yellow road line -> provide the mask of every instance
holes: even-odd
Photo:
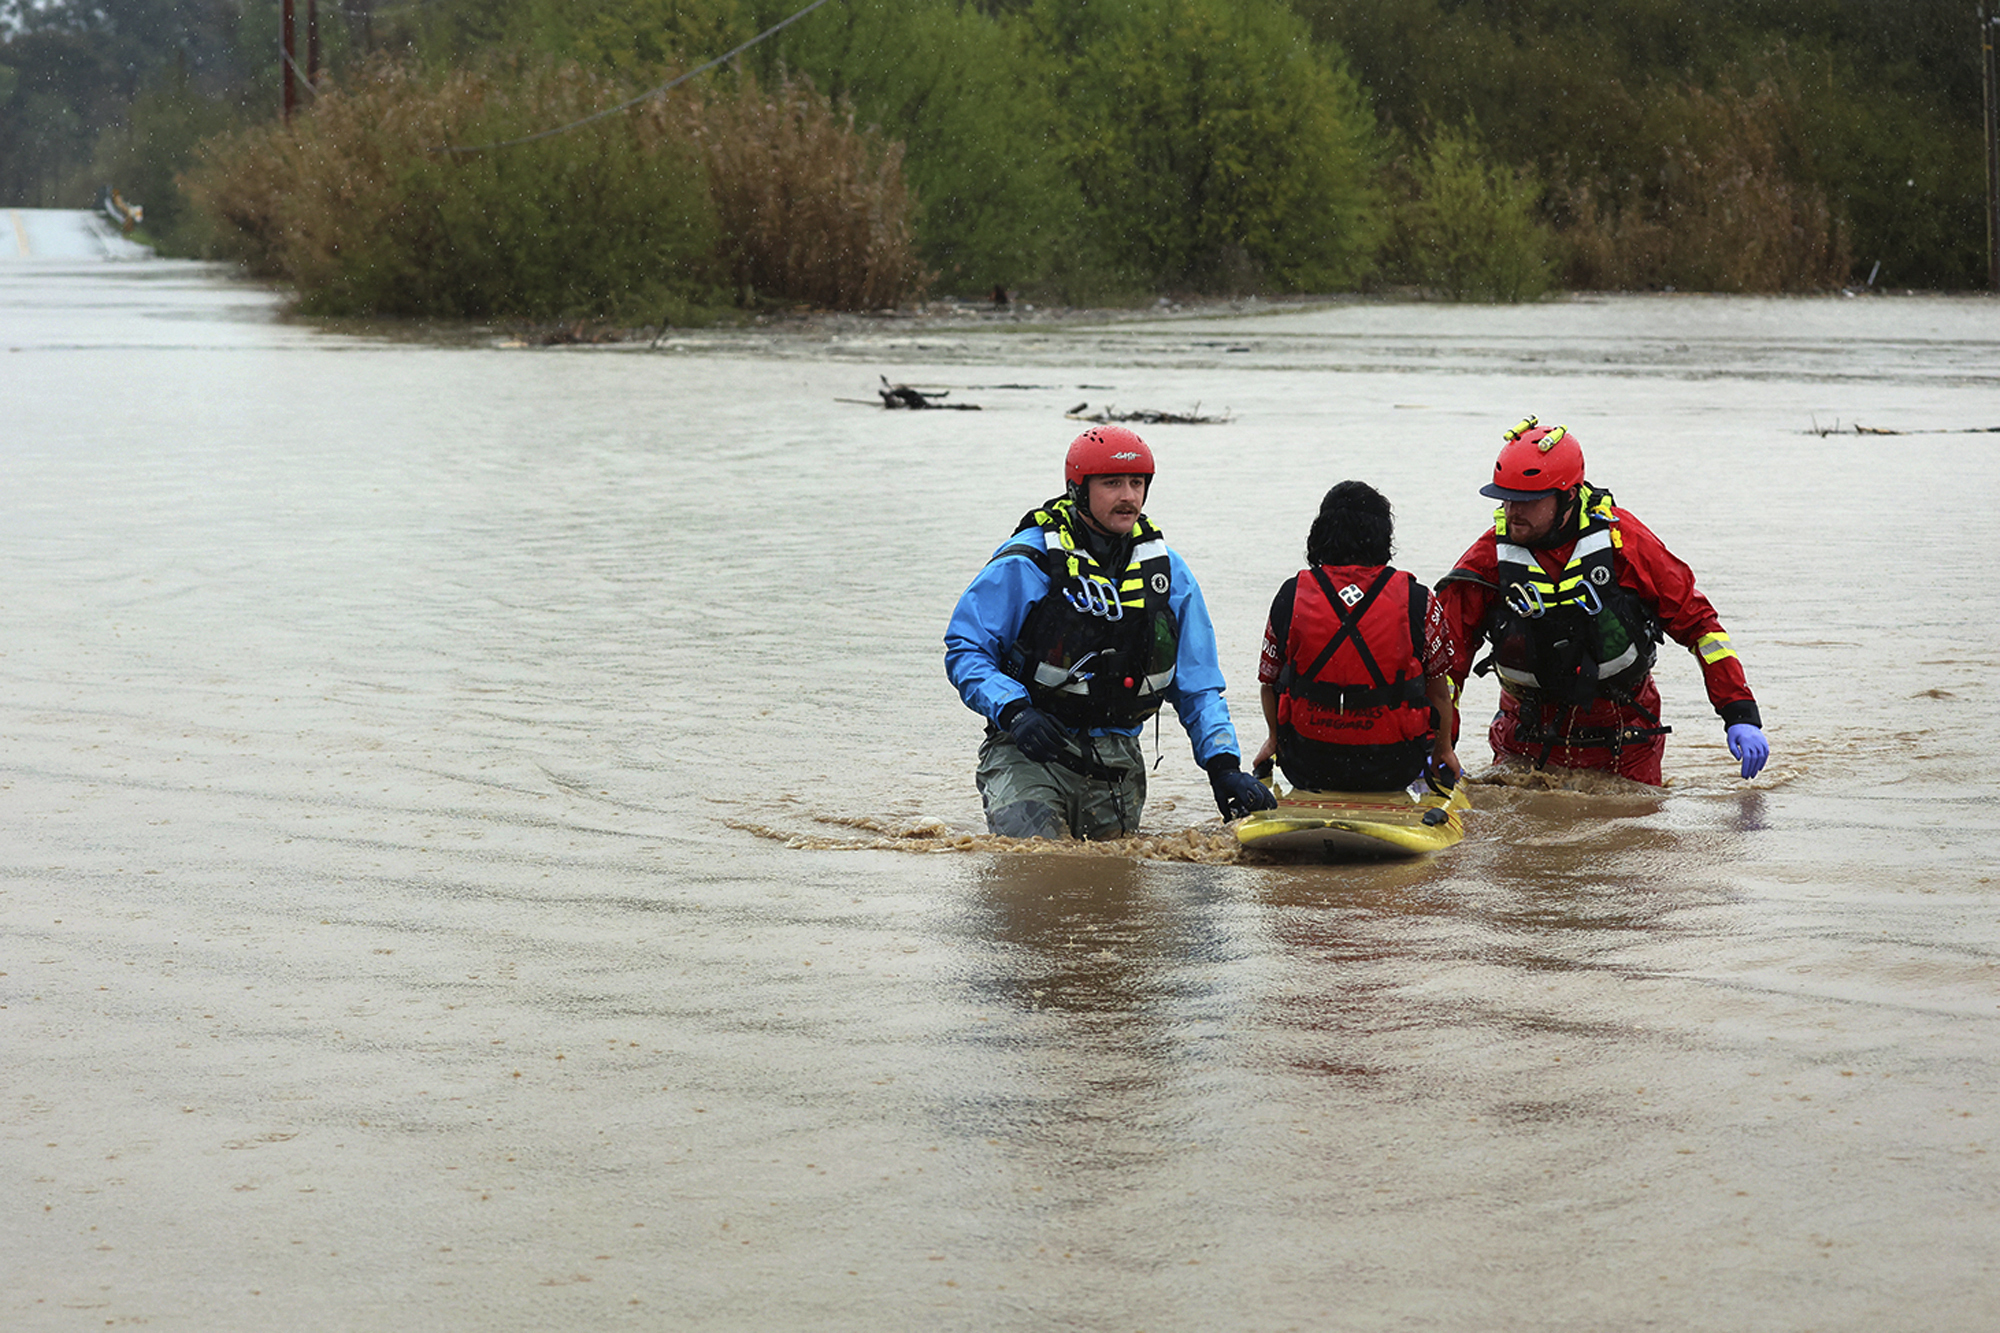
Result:
[[[26,231],[18,210],[10,209],[9,214],[16,234],[19,258],[29,258],[31,253]]]

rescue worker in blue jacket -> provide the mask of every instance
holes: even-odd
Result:
[[[1084,432],[1067,451],[1065,494],[1028,513],[963,592],[945,632],[945,673],[968,706],[988,721],[976,777],[991,832],[1012,837],[1108,839],[1137,832],[1146,794],[1146,767],[1138,735],[1164,702],[1173,704],[1225,819],[1273,806],[1271,792],[1241,769],[1241,752],[1225,701],[1214,631],[1195,577],[1142,511],[1155,470],[1151,451],[1135,432],[1108,425]]]

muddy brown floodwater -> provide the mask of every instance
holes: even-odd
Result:
[[[0,1047],[8,1070],[0,1118],[0,1325],[11,1330],[1065,1329],[1980,1330],[2000,1326],[2000,885],[2000,705],[2000,307],[1988,299],[1608,297],[1510,309],[1356,303],[1097,324],[879,322],[671,335],[655,347],[454,346],[282,322],[270,297],[195,265],[48,261],[0,265]],[[980,727],[942,680],[940,633],[962,585],[1023,510],[1054,493],[1076,403],[1229,415],[1226,424],[1146,428],[1161,468],[1150,511],[1202,579],[1242,721],[1254,716],[1257,634],[1326,485],[1359,476],[1397,504],[1401,565],[1434,580],[1490,519],[1476,491],[1503,428],[1530,411],[1579,433],[1592,473],[1694,565],[1744,657],[1775,749],[1764,777],[1739,781],[1685,654],[1664,658],[1669,788],[1478,786],[1466,842],[1435,860],[1337,868],[1239,860],[1171,718],[1141,838],[1109,848],[1028,849],[985,838],[970,774]],[[982,412],[890,413],[867,405],[881,375],[981,404]]]

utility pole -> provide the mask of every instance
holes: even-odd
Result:
[[[1984,102],[1984,134],[1986,157],[1987,194],[1986,199],[1987,257],[1989,275],[1989,288],[2000,293],[2000,80],[1996,79],[1996,36],[2000,36],[2000,14],[1988,1],[1979,6]]]
[[[317,0],[306,0],[306,65],[302,72],[297,62],[297,20],[294,0],[281,0],[281,17],[280,66],[283,118],[288,125],[299,102],[299,90],[302,83],[309,94],[316,91],[320,60],[320,43],[317,18]]]
[[[281,0],[280,41],[280,65],[283,119],[286,124],[290,123],[297,99],[295,79],[295,25],[294,0]]]

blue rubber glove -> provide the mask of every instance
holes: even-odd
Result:
[[[1748,723],[1737,723],[1726,727],[1727,745],[1732,755],[1741,761],[1741,776],[1747,779],[1756,776],[1766,764],[1769,756],[1769,742],[1759,726]]]
[[[1016,710],[1010,706],[1011,717],[1004,725],[1025,757],[1038,763],[1051,763],[1064,752],[1067,734],[1053,718],[1029,704],[1023,704]]]
[[[1238,767],[1219,768],[1210,773],[1211,783],[1221,816],[1226,820],[1247,815],[1255,811],[1274,807],[1277,799],[1264,784]]]

